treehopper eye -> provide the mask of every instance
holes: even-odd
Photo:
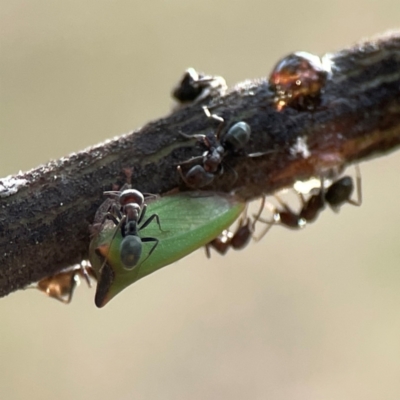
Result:
[[[245,208],[245,203],[234,196],[220,193],[192,191],[167,196],[148,201],[147,208],[148,213],[158,215],[162,225],[161,232],[157,224],[150,224],[137,234],[140,238],[153,237],[158,239],[159,243],[149,257],[149,253],[152,247],[152,243],[142,241],[143,248],[141,256],[137,266],[129,270],[124,267],[121,261],[120,249],[123,238],[120,230],[116,232],[117,227],[113,221],[106,220],[90,243],[89,258],[98,280],[95,303],[98,307],[102,307],[121,291],[138,280],[180,259],[210,242],[226,229],[238,218]]]

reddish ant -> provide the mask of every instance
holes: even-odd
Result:
[[[321,187],[317,194],[313,195],[306,201],[300,193],[302,205],[300,212],[296,213],[291,209],[277,196],[276,197],[282,209],[274,209],[273,220],[269,221],[259,217],[259,215],[255,216],[255,221],[260,221],[269,225],[256,240],[260,240],[274,224],[281,224],[289,228],[296,229],[302,228],[308,223],[315,221],[321,211],[328,205],[337,212],[344,203],[348,203],[356,206],[360,206],[362,202],[361,177],[360,171],[358,166],[356,166],[356,180],[357,200],[350,199],[354,189],[353,179],[349,176],[344,176],[334,182],[328,187],[324,188],[323,178],[321,178]]]
[[[238,250],[242,249],[247,246],[252,236],[253,231],[251,222],[249,218],[246,218],[246,220],[241,220],[237,229],[234,233],[230,232],[229,230],[225,230],[216,238],[210,242],[205,246],[207,258],[211,258],[210,249],[211,247],[215,249],[219,254],[224,255],[226,254],[229,248],[234,248],[232,249]]]

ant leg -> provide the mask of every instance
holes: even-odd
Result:
[[[104,196],[108,196],[113,197],[116,199],[119,197],[120,193],[120,191],[116,191],[112,190],[114,191],[104,191],[103,194]]]
[[[266,235],[273,225],[277,224],[277,222],[279,218],[279,213],[275,207],[270,203],[266,201],[266,196],[263,196],[261,201],[261,205],[259,210],[257,214],[253,215],[254,221],[252,225],[252,229],[254,233],[255,229],[255,224],[259,221],[267,224],[268,226],[257,236],[253,236],[253,239],[257,242],[259,241]],[[272,221],[267,221],[266,219],[262,218],[261,219],[261,214],[264,209],[268,204],[270,210],[273,214],[272,219],[273,217]]]
[[[104,217],[103,222],[104,223],[106,219],[108,219],[112,221],[116,225],[120,224],[119,223],[118,219],[117,219],[113,213],[108,212]]]
[[[202,139],[204,145],[209,149],[210,149],[212,145],[209,138],[207,136],[203,136],[205,137]],[[207,154],[207,152],[204,153]],[[209,151],[208,152],[209,154]]]
[[[190,186],[187,180],[182,171],[181,165],[178,165],[177,168],[177,170],[185,184],[188,186]]]
[[[211,258],[210,245],[208,242],[205,246],[206,257],[209,259]]]
[[[326,203],[325,194],[326,193],[325,186],[324,177],[322,174],[320,177],[320,191],[319,193],[321,197],[321,209],[323,209],[324,208]]]
[[[140,265],[144,263],[150,256],[153,252],[159,243],[159,241],[157,238],[149,237],[144,237],[146,238],[141,238],[141,241],[144,243],[151,242],[155,242],[151,249],[150,250],[147,256],[140,264]]]
[[[200,134],[188,135],[182,132],[178,132],[180,136],[181,136],[189,140],[191,140],[195,139],[201,141],[203,141],[205,139],[205,135],[204,134]]]
[[[115,203],[113,203],[110,207],[111,211],[106,212],[102,220],[101,224],[104,224],[105,220],[108,219],[112,221],[116,225],[118,225],[120,220],[122,219],[122,215],[119,206]]]
[[[254,215],[254,220],[252,224],[252,228],[253,232],[255,230],[255,226],[261,215],[265,205],[266,200],[266,196],[264,194],[261,198],[261,203],[258,211],[257,214]]]
[[[156,199],[160,196],[159,195],[151,193],[144,192],[142,193],[143,195],[146,199],[146,200],[150,198],[152,199]]]
[[[357,198],[356,200],[350,199],[347,201],[351,204],[355,206],[361,206],[362,202],[362,182],[360,169],[358,165],[355,165],[356,173],[356,182]]]
[[[271,150],[269,151],[261,152],[257,152],[246,154],[247,157],[254,158],[261,157],[265,155],[274,153],[277,151],[275,150]]]
[[[208,119],[209,118],[213,119],[218,122],[219,122],[219,125],[215,134],[216,137],[219,141],[220,135],[220,134],[224,125],[225,121],[223,118],[216,114],[212,114],[207,106],[203,106],[203,110],[204,112]]]
[[[77,271],[76,274],[81,276],[86,282],[89,288],[91,288],[91,283],[88,271],[86,265],[83,265],[84,261],[82,261],[81,265],[80,263],[80,267]]]
[[[199,156],[191,157],[191,158],[184,161],[180,162],[179,166],[181,165],[190,164],[198,161],[202,161],[203,159],[203,155]]]
[[[215,120],[221,124],[225,122],[223,118],[216,114],[212,114],[207,106],[202,106],[203,110],[207,117]]]
[[[158,215],[159,214],[153,214],[153,215],[149,217],[139,229],[140,230],[141,230],[148,226],[153,219],[156,219],[156,221],[161,232],[164,232],[162,228],[161,229],[160,221]],[[140,224],[143,220],[147,210],[147,204],[144,204],[142,208],[142,211],[137,223],[137,225],[141,225]]]
[[[160,220],[158,214],[153,214],[145,221],[139,229],[140,230],[144,229],[145,228],[155,219],[161,232],[164,232],[161,227],[160,222]],[[145,211],[145,209],[144,208],[142,215],[144,215]],[[142,218],[141,216],[140,221]],[[143,239],[142,240],[143,242]]]
[[[92,283],[90,277],[95,278],[95,276],[91,266],[85,261],[82,261],[80,268],[78,271],[85,280],[89,288],[93,287],[92,286]]]
[[[256,237],[254,237],[254,240],[257,242],[261,240],[268,232],[271,228],[272,226],[276,224],[275,220],[271,221],[268,221],[260,217],[259,216],[258,221],[268,224],[267,225],[267,227]]]
[[[283,201],[279,195],[275,194],[274,196],[276,200],[277,200],[279,204],[283,209],[285,211],[290,213],[294,213],[293,212],[289,206]],[[277,211],[278,210],[275,210],[275,214]],[[279,215],[279,212],[278,213]]]
[[[142,208],[141,213],[140,211],[140,215],[137,221],[137,225],[141,225],[140,224],[144,218],[144,217],[146,213],[147,208],[147,204],[145,203]]]

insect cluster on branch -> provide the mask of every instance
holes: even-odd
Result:
[[[314,221],[327,205],[336,211],[345,203],[361,205],[361,177],[358,167],[356,171],[357,200],[351,199],[354,188],[353,177],[336,175],[332,179],[325,170],[317,178],[320,183],[307,194],[296,192],[300,205],[296,211],[279,196],[275,195],[275,205],[264,197],[257,213],[250,216],[245,203],[233,194],[224,194],[207,191],[207,186],[224,174],[231,174],[233,185],[238,176],[231,162],[236,157],[268,157],[271,149],[263,149],[257,153],[245,152],[252,140],[252,129],[249,121],[228,118],[212,112],[213,101],[226,93],[226,83],[222,77],[203,74],[189,68],[171,93],[177,102],[176,110],[189,105],[201,107],[211,124],[207,133],[190,136],[180,132],[182,140],[194,140],[196,147],[202,147],[201,153],[191,159],[179,161],[176,170],[185,191],[178,188],[176,193],[159,196],[143,193],[132,185],[132,176],[127,174],[127,182],[120,190],[104,192],[106,199],[97,212],[92,227],[92,238],[89,251],[91,266],[86,262],[41,280],[36,287],[49,296],[68,304],[81,277],[91,286],[91,279],[97,280],[95,303],[100,308],[130,284],[205,245],[208,258],[212,249],[223,255],[231,248],[236,250],[244,248],[254,237],[257,241],[266,234],[272,226],[280,225],[293,229],[299,229]],[[312,110],[321,104],[325,84],[330,75],[330,64],[325,60],[303,51],[289,55],[278,62],[270,74],[269,85],[274,94],[274,107],[278,113],[288,106],[300,112]],[[265,229],[256,237],[256,225],[259,221],[266,225]],[[234,232],[228,229],[236,219],[238,223]]]

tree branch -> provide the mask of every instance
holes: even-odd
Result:
[[[291,185],[298,180],[304,180],[332,170],[340,171],[347,165],[395,150],[400,143],[400,32],[395,32],[325,57],[331,62],[332,72],[323,86],[320,104],[310,110],[285,107],[278,112],[271,87],[265,79],[243,82],[225,96],[213,98],[211,104],[213,112],[223,117],[228,125],[244,119],[252,128],[251,139],[242,154],[229,154],[224,161],[228,167],[206,190],[235,191],[247,201]],[[203,153],[205,147],[180,135],[203,134],[216,127],[205,116],[200,104],[193,104],[147,125],[139,130],[42,166],[26,173],[0,180],[0,297],[87,258],[90,238],[89,228],[97,209],[103,201],[103,191],[126,182],[124,171],[133,170],[132,181],[134,187],[144,192],[164,193],[178,187],[182,190],[187,189],[176,169],[177,165],[190,158]],[[249,157],[245,154],[267,152],[262,157]],[[236,179],[232,169],[238,173]]]

